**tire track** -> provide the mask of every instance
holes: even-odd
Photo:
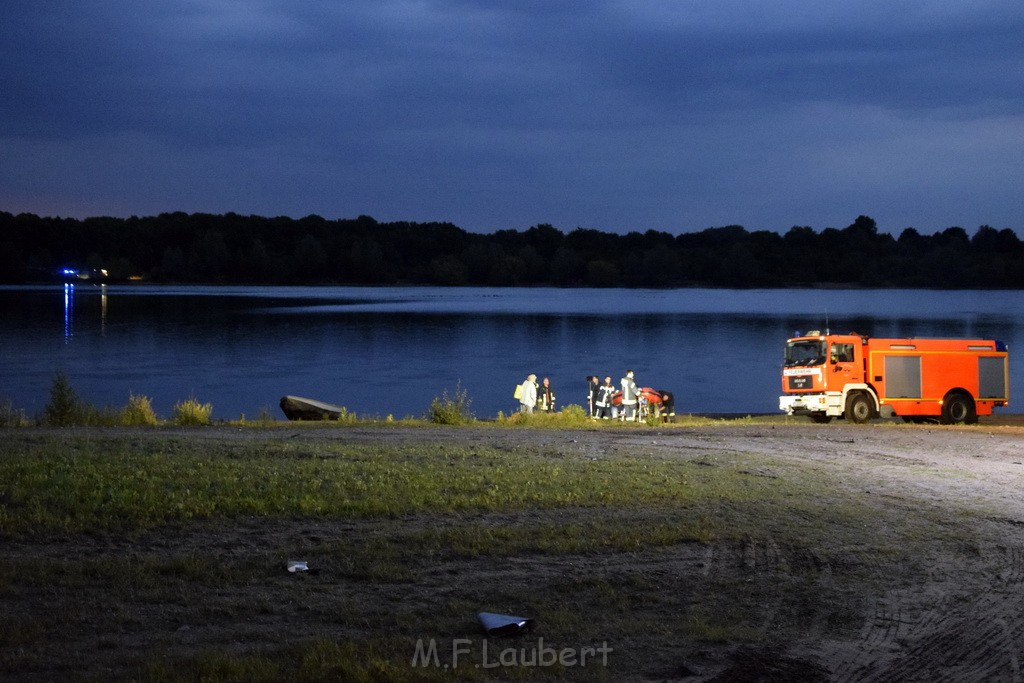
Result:
[[[982,547],[980,560],[973,575],[975,583],[953,587],[937,581],[923,587],[890,591],[876,602],[873,614],[864,624],[853,650],[833,671],[834,681],[868,681],[882,683],[909,681],[945,681],[952,683],[967,681],[1004,681],[1022,683],[1021,654],[1024,650],[1024,597],[1019,589],[1024,579],[1024,550],[1018,547]]]

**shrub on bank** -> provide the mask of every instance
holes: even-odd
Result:
[[[211,417],[213,408],[211,403],[202,404],[194,396],[186,400],[176,403],[172,409],[171,422],[176,425],[183,426],[207,425],[211,424]]]
[[[128,403],[122,411],[120,418],[120,424],[124,426],[154,426],[158,424],[158,419],[153,409],[149,398],[143,395],[138,396],[131,394]]]
[[[538,426],[555,427],[580,427],[590,424],[590,420],[585,409],[577,404],[569,404],[557,412],[536,412],[529,414],[518,412],[513,413],[506,417],[502,412],[497,415],[497,422],[509,426],[530,424]]]
[[[58,371],[54,377],[50,389],[49,399],[38,419],[39,423],[48,426],[61,427],[87,424],[87,404],[80,399],[66,376],[62,371]]]
[[[12,401],[5,399],[0,402],[0,427],[23,427],[28,426],[29,421],[23,409],[19,409],[15,408]]]
[[[458,384],[454,392],[454,396],[449,396],[447,389],[443,391],[442,396],[434,398],[426,416],[431,423],[447,425],[456,425],[465,424],[475,421],[475,417],[470,410],[471,401],[466,390]]]

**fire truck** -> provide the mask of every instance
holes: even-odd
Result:
[[[976,424],[979,415],[992,415],[993,408],[1007,405],[1009,398],[1008,350],[1006,344],[997,340],[967,339],[891,339],[873,338],[854,333],[839,336],[812,331],[787,340],[782,377],[782,395],[779,402],[780,409],[790,415],[806,415],[816,422],[825,423],[838,416],[860,425],[876,417],[899,417],[908,422],[938,421],[944,424]]]

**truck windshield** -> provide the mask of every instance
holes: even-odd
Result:
[[[788,343],[786,348],[784,365],[788,367],[801,366],[811,366],[824,364],[827,356],[826,349],[826,342],[818,340],[802,340]]]

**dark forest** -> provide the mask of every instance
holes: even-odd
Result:
[[[76,269],[80,277],[102,277],[110,281],[138,280],[155,283],[545,286],[663,288],[696,286],[737,288],[830,286],[1024,289],[1024,246],[1013,230],[981,226],[972,234],[956,226],[926,236],[909,227],[898,236],[878,232],[875,220],[863,215],[844,228],[793,227],[786,232],[750,231],[740,226],[718,227],[676,235],[652,230],[622,235],[581,228],[565,233],[547,224],[483,234],[469,232],[449,223],[378,222],[369,216],[331,221],[314,215],[301,218],[172,213],[149,217],[72,219],[0,212],[0,231],[5,247],[0,253],[0,280],[9,283],[46,282],[61,278],[64,268]]]

